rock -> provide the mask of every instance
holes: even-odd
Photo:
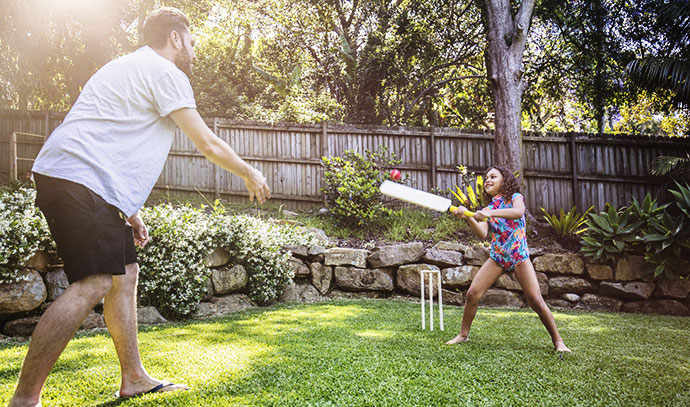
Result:
[[[494,287],[512,290],[522,291],[522,288],[516,278],[513,272],[505,273],[501,274],[494,284]]]
[[[560,309],[572,309],[573,305],[573,304],[565,300],[561,299],[547,299],[545,300],[548,306],[553,308]]]
[[[428,263],[434,264],[440,267],[452,267],[461,265],[463,257],[462,253],[456,251],[429,249],[424,255],[424,261]]]
[[[324,231],[320,229],[312,227],[312,228],[307,229],[316,237],[316,239],[322,242],[326,246],[330,244],[330,240]]]
[[[210,268],[215,268],[224,266],[230,262],[230,255],[227,250],[221,247],[216,247],[207,257],[205,260],[205,265]]]
[[[579,301],[581,298],[582,297],[578,295],[573,293],[565,293],[567,294],[562,294],[559,298],[563,300],[567,301],[571,303],[575,303]]]
[[[51,264],[52,258],[47,252],[42,250],[38,250],[24,265],[25,268],[31,268],[40,272],[41,273],[46,273],[48,270],[48,265]]]
[[[32,269],[23,269],[19,274],[20,281],[12,284],[0,284],[0,315],[5,314],[13,314],[31,311],[43,303],[47,297],[47,289],[40,274],[36,271]]]
[[[613,279],[613,271],[610,265],[596,264],[586,264],[585,266],[588,274],[592,279],[597,280],[609,280]]]
[[[211,278],[213,282],[214,291],[216,295],[221,295],[240,290],[246,286],[248,281],[248,276],[246,271],[242,265],[236,265],[228,269],[216,269],[212,270]]]
[[[580,300],[575,309],[595,311],[599,311],[618,312],[621,308],[623,301],[617,299],[595,294],[585,294]]]
[[[328,297],[335,299],[357,299],[361,298],[368,299],[375,299],[386,298],[389,294],[389,292],[378,291],[358,292],[350,292],[342,291],[337,289],[333,289]]]
[[[677,279],[672,281],[663,279],[657,282],[657,288],[654,294],[655,297],[667,297],[679,299],[683,299],[687,298],[690,291],[690,280],[688,279],[683,280]]]
[[[301,259],[309,259],[309,250],[306,246],[298,245],[293,245],[289,246],[285,246],[282,248],[292,253],[292,256]]]
[[[414,242],[410,243],[377,247],[368,258],[369,265],[374,268],[389,267],[410,263],[414,263],[420,260],[424,254],[423,244],[420,242]]]
[[[289,284],[285,288],[279,299],[282,302],[306,302],[308,303],[318,301],[322,299],[321,295],[315,287],[307,283],[297,283],[293,282]]]
[[[360,268],[366,268],[367,254],[368,254],[367,250],[361,249],[339,248],[328,248],[325,253],[325,265],[342,266],[352,266]]]
[[[214,290],[213,284],[211,276],[209,276],[205,281],[205,291],[201,301],[210,301],[213,297],[215,295]]]
[[[323,207],[319,209],[318,213],[321,215],[326,215],[330,212],[329,211],[327,208]]]
[[[193,316],[197,318],[213,316],[221,316],[256,306],[249,298],[246,294],[231,294],[221,297],[215,297],[209,302],[204,302],[200,303],[197,311]]]
[[[460,306],[464,304],[464,297],[462,293],[448,290],[442,289],[443,304],[456,305]],[[425,298],[426,302],[428,300]],[[437,301],[434,302],[437,303]]]
[[[460,267],[446,268],[441,271],[443,285],[447,287],[451,288],[468,287],[471,283],[473,274],[471,273],[478,267],[472,266],[462,266]]]
[[[444,250],[453,251],[464,252],[467,247],[459,243],[446,241],[440,241],[433,246],[432,249],[439,250]]]
[[[420,273],[421,270],[439,270],[438,266],[427,264],[413,264],[409,265],[399,266],[396,277],[396,286],[400,289],[408,293],[416,296],[420,296],[420,284],[421,280]],[[425,295],[428,295],[428,275],[425,279]],[[434,281],[433,288],[435,296],[438,293],[436,279]]]
[[[596,291],[596,287],[588,281],[580,278],[568,277],[553,277],[549,279],[549,292],[551,296],[556,297],[565,293],[575,293],[577,294],[592,293]]]
[[[96,313],[95,311],[91,311],[82,323],[79,329],[81,330],[85,330],[99,328],[105,328],[106,326],[104,318],[101,314]]]
[[[370,269],[360,269],[353,267],[336,267],[334,273],[337,287],[341,289],[353,291],[392,291],[394,288],[394,274],[393,269],[388,268]]]
[[[622,312],[638,313],[661,314],[665,315],[686,316],[690,316],[690,310],[686,306],[675,300],[652,300],[650,301],[632,302],[624,304],[622,307]]]
[[[643,256],[624,256],[617,262],[615,273],[615,280],[622,281],[627,281],[641,279],[653,272],[653,267],[645,262]]]
[[[494,284],[494,287],[517,291],[523,292],[523,290],[516,277],[514,272],[508,272],[502,274],[497,280]],[[540,289],[540,291],[543,296],[548,295],[549,291],[548,278],[545,273],[536,273],[536,275]]]
[[[548,273],[581,275],[585,272],[583,260],[577,254],[545,254],[535,258],[533,263],[536,271]]]
[[[529,254],[531,258],[534,258],[542,255],[545,254],[545,250],[543,248],[539,248],[529,247]]]
[[[22,318],[10,321],[4,325],[3,330],[3,334],[10,336],[20,336],[27,337],[31,336],[37,324],[40,319],[40,316],[34,316],[32,317]]]
[[[151,325],[163,323],[168,322],[159,312],[155,307],[149,306],[148,307],[137,308],[137,320],[140,325]]]
[[[302,260],[294,258],[289,258],[290,267],[291,267],[294,273],[294,278],[303,278],[309,276],[311,270],[307,266]]]
[[[489,249],[485,247],[481,246],[473,246],[469,247],[466,247],[464,251],[463,250],[465,263],[469,265],[480,266],[484,264],[489,257]]]
[[[311,278],[312,285],[323,295],[328,294],[333,287],[334,283],[333,272],[333,268],[330,266],[325,266],[319,262],[314,262],[310,264]]]
[[[44,280],[47,290],[47,301],[55,301],[67,288],[69,284],[67,277],[63,269],[61,268],[49,271],[45,276]]]
[[[626,283],[610,282],[606,282],[606,281],[599,284],[599,292],[604,295],[631,300],[644,300],[649,298],[654,290],[655,286],[655,283],[637,282]]]
[[[482,306],[505,307],[510,308],[520,308],[525,306],[526,304],[521,295],[517,293],[501,289],[489,288],[478,304]]]
[[[323,262],[325,257],[325,250],[326,250],[323,246],[317,245],[315,245],[310,247],[308,253],[311,261]]]

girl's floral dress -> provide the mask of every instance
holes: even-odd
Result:
[[[526,239],[526,228],[524,214],[520,219],[515,220],[497,217],[492,217],[488,219],[491,236],[491,240],[490,257],[500,265],[506,271],[511,271],[520,263],[529,258],[529,251]],[[513,207],[512,203],[515,198],[523,196],[519,193],[515,193],[507,203],[501,194],[494,196],[486,209],[508,209]]]

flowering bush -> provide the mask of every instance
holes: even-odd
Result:
[[[249,280],[249,297],[259,304],[268,304],[276,300],[282,294],[283,289],[293,276],[293,272],[289,265],[290,253],[281,250],[281,246],[294,245],[312,246],[318,243],[312,233],[305,233],[294,226],[288,225],[275,225],[247,215],[227,216],[223,207],[216,204],[212,215],[214,227],[213,240],[215,245],[226,249],[235,263],[243,265],[247,271]]]
[[[206,256],[213,247],[211,230],[209,226],[209,217],[202,209],[185,206],[175,208],[169,204],[162,204],[154,207],[141,209],[140,215],[148,228],[151,243],[142,248],[138,248],[138,254],[140,269],[138,292],[140,303],[154,305],[165,317],[176,318],[187,316],[193,313],[204,294],[206,281],[210,274],[204,263]]]
[[[17,282],[19,279],[18,275],[24,263],[38,250],[47,250],[55,252],[55,247],[52,241],[47,223],[39,209],[34,205],[36,194],[35,189],[25,188],[17,188],[0,192],[0,284]]]

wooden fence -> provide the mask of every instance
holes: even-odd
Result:
[[[398,167],[409,179],[409,185],[425,190],[444,191],[462,182],[456,167],[461,164],[475,172],[481,172],[493,162],[493,133],[447,128],[361,126],[322,124],[315,125],[287,124],[274,125],[213,118],[206,121],[217,135],[227,142],[246,160],[266,175],[274,201],[290,208],[302,208],[323,203],[321,156],[339,156],[346,150],[364,151],[386,146],[403,161]],[[572,207],[584,208],[593,204],[598,211],[608,202],[616,206],[627,204],[633,196],[640,198],[647,192],[658,194],[662,187],[659,180],[649,175],[650,164],[659,155],[683,156],[690,151],[690,140],[633,136],[600,136],[577,133],[551,133],[544,135],[526,132],[522,142],[525,182],[524,191],[529,209],[539,215],[541,206],[551,212]],[[204,195],[209,199],[218,197],[233,201],[246,200],[246,195],[242,180],[213,165],[196,151],[191,141],[178,131],[166,164],[156,186],[156,192],[176,196]],[[19,131],[48,135],[62,120],[65,113],[0,111],[0,174],[8,175],[8,140],[12,132]],[[19,137],[18,156],[32,158],[40,148],[40,142]],[[30,171],[30,162],[18,162],[19,175]]]

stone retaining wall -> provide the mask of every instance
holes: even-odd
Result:
[[[377,247],[370,251],[364,249],[309,247],[287,247],[292,253],[291,263],[295,277],[279,300],[309,302],[335,298],[398,298],[402,295],[419,297],[420,292],[420,269],[435,269],[441,271],[444,304],[462,305],[467,290],[479,268],[488,257],[488,249],[480,246],[471,246],[450,242],[440,242],[427,250],[421,242]],[[531,252],[541,293],[552,308],[596,311],[650,313],[686,316],[690,315],[690,280],[669,281],[651,279],[649,267],[640,256],[623,257],[615,266],[593,263],[575,254],[558,254]],[[67,281],[62,268],[50,269],[48,256],[39,251],[26,265],[21,283],[0,285],[0,332],[5,335],[29,336],[36,324],[38,311],[46,307],[66,289]],[[232,264],[228,253],[219,248],[210,255],[207,262],[212,271],[204,298],[195,317],[216,316],[255,306],[245,293],[248,278],[243,266]],[[514,273],[504,273],[482,299],[481,305],[519,308],[527,305]],[[140,324],[152,324],[166,322],[154,307],[138,309]],[[81,329],[105,327],[102,315],[92,311]]]

